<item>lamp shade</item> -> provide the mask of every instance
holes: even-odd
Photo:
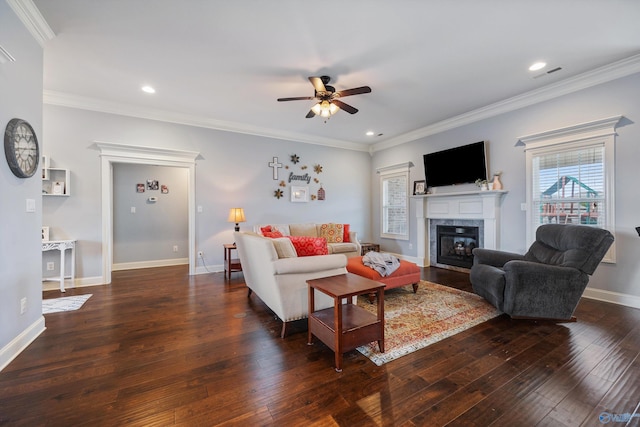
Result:
[[[245,222],[246,222],[245,216],[243,208],[231,208],[229,214],[228,218],[228,222],[236,223]]]

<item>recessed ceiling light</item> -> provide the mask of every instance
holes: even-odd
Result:
[[[145,92],[151,94],[155,93],[155,89],[153,87],[149,86],[144,86],[140,89]]]
[[[544,62],[536,62],[529,67],[529,71],[536,71],[546,67],[547,64]]]
[[[373,136],[375,133],[372,131],[367,131],[366,134],[368,136]]]

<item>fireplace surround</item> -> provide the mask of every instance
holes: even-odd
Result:
[[[439,263],[437,259],[437,240],[436,236],[437,226],[478,227],[478,242],[476,246],[491,249],[499,249],[499,236],[502,198],[509,192],[502,190],[494,191],[473,191],[454,193],[440,193],[416,196],[417,238],[417,262],[423,266],[434,266],[458,270],[469,271],[467,267]]]

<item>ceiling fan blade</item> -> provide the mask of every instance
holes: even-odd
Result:
[[[309,77],[309,79],[312,84],[313,85],[316,92],[325,92],[327,91],[325,86],[321,78],[319,77]]]
[[[369,93],[371,92],[371,88],[368,86],[365,86],[361,87],[339,91],[335,93],[335,96],[343,97],[348,96],[360,94]]]
[[[309,111],[305,117],[308,118],[313,118],[316,114],[311,110],[309,110]]]
[[[314,97],[289,97],[287,98],[279,98],[276,100],[280,102],[285,101],[304,100],[312,100],[316,98]]]
[[[340,108],[348,113],[353,114],[357,113],[359,110],[339,100],[335,99],[334,98],[331,102]]]

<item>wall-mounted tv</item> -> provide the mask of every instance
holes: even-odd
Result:
[[[426,179],[426,185],[429,187],[434,187],[468,183],[473,183],[478,179],[487,180],[487,169],[485,141],[478,142],[445,150],[423,155]]]

